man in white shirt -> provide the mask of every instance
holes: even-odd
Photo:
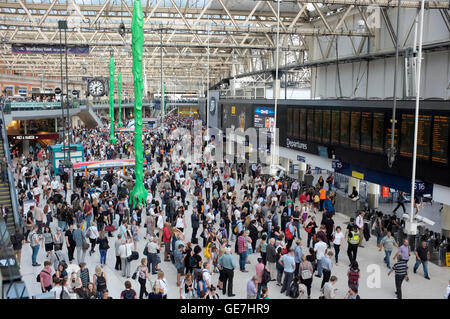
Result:
[[[130,263],[127,258],[132,255],[131,254],[134,247],[134,245],[131,239],[127,242],[123,239],[122,244],[119,248],[119,255],[121,259],[122,265],[122,273],[123,277],[131,278],[130,277],[130,267],[131,263]]]
[[[322,274],[322,268],[321,261],[325,254],[327,250],[327,244],[324,242],[319,238],[319,240],[314,246],[314,250],[316,253],[316,257],[318,265],[317,271],[318,269],[318,274],[315,276],[321,278]]]
[[[56,192],[54,191],[59,190],[60,186],[59,180],[58,182],[56,179],[56,177],[53,177],[53,179],[51,183],[51,184],[52,191]]]
[[[364,211],[360,211],[360,213],[356,218],[355,223],[359,229],[360,236],[359,247],[364,247],[362,244],[363,237],[364,223],[364,217],[365,213]]]

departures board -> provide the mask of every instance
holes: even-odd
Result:
[[[354,111],[342,109],[302,108],[287,108],[288,119],[296,120],[296,124],[288,125],[287,135],[301,140],[330,146],[337,145],[347,148],[370,152],[383,153],[390,147],[392,139],[392,123],[391,114],[387,112],[371,111]],[[448,145],[450,121],[450,116],[426,114],[420,114],[418,122],[417,151],[417,158],[424,160],[429,160],[437,163],[448,164]],[[394,135],[394,144],[400,156],[412,158],[413,152],[414,130],[415,120],[413,112],[398,112]]]

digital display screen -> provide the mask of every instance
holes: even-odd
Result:
[[[328,151],[327,147],[322,146],[318,146],[318,154],[319,156],[328,158]]]
[[[445,164],[448,164],[448,143],[449,135],[450,117],[446,116],[434,116],[433,135],[432,160],[432,161]]]
[[[341,145],[348,146],[349,144],[349,116],[350,112],[348,111],[341,111],[340,131],[340,141]]]
[[[261,107],[259,106],[255,109],[254,114],[254,127],[257,128],[265,128],[269,130],[272,133],[275,127],[274,112],[274,108],[270,107]]]
[[[330,143],[331,125],[331,110],[324,110],[323,113],[322,120],[323,118],[322,124],[323,122],[322,129],[322,142],[325,143]]]
[[[307,139],[310,140],[314,140],[314,110],[312,109],[307,109]]]
[[[340,111],[338,110],[333,110],[331,113],[332,118],[331,123],[331,143],[334,144],[339,144],[340,130]]]
[[[386,133],[387,131],[386,138],[386,149],[390,148],[391,144],[392,133],[392,129],[391,125],[392,119],[390,119],[387,128]],[[399,138],[398,133],[399,135],[398,123],[398,119],[395,127],[394,138],[394,146],[397,150],[398,148],[398,144]]]
[[[372,140],[372,150],[375,151],[383,152],[383,147],[384,125],[384,113],[373,113],[373,119]]]
[[[360,142],[360,131],[361,119],[360,121],[361,116],[361,112],[351,112],[350,129],[350,146],[354,148],[358,148],[359,150]]]
[[[291,120],[289,119],[293,119],[293,115],[294,109],[290,108],[288,108],[287,111],[287,129],[288,135],[292,136],[294,135],[293,128],[295,124],[295,120]]]
[[[292,118],[293,120],[293,126],[291,135],[297,137],[298,137],[299,133],[299,124],[300,126],[299,117],[299,113],[300,113],[298,109],[293,109],[293,112],[292,117],[291,117],[288,119]]]
[[[306,109],[300,109],[299,116],[299,138],[305,140],[306,140]]]
[[[372,113],[370,112],[362,112],[361,121],[361,149],[364,150],[370,151],[371,149],[372,137]]]
[[[429,159],[430,151],[431,123],[431,116],[427,115],[419,115],[418,125],[417,148],[417,157],[424,159]],[[412,157],[413,153],[414,134],[415,118],[415,114],[402,114],[401,132],[401,136],[400,155],[408,157]]]
[[[321,142],[322,138],[322,110],[317,110],[317,109],[313,112],[315,113],[314,122],[314,140],[318,142]]]

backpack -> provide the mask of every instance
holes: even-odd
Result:
[[[266,284],[271,280],[271,276],[269,271],[265,268],[264,268],[262,276],[262,284]]]
[[[190,256],[189,261],[189,266],[190,268],[194,268],[196,266],[197,262],[196,258],[194,256]]]
[[[359,271],[355,271],[352,269],[349,270],[348,278],[348,282],[349,286],[357,286],[359,278]]]
[[[291,233],[289,229],[289,225],[287,225],[285,229],[285,236],[287,241],[288,239],[288,241],[292,239],[293,238],[293,234]]]
[[[299,285],[297,281],[295,280],[294,280],[289,288],[289,297],[294,298],[298,298],[300,294],[299,291]]]
[[[131,289],[129,290],[125,290],[123,295],[124,299],[134,299],[134,295],[132,290]]]

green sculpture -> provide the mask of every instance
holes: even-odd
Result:
[[[121,120],[121,96],[122,82],[122,78],[121,73],[119,70],[118,79],[118,98],[119,108],[118,123],[118,127],[123,127],[123,124]]]
[[[143,44],[144,40],[143,23],[143,13],[140,0],[135,0],[134,3],[132,21],[132,45],[133,65],[132,69],[134,84],[134,109],[135,131],[134,138],[135,160],[135,170],[136,182],[134,187],[130,194],[130,202],[133,207],[146,203],[148,192],[145,188],[143,182],[143,166],[144,158],[143,154],[142,133],[143,126],[142,115],[143,76],[143,66],[142,62],[143,56]]]
[[[111,55],[109,65],[109,105],[110,123],[111,121],[110,128],[110,132],[109,143],[112,144],[116,144],[117,140],[114,135],[114,59]]]

